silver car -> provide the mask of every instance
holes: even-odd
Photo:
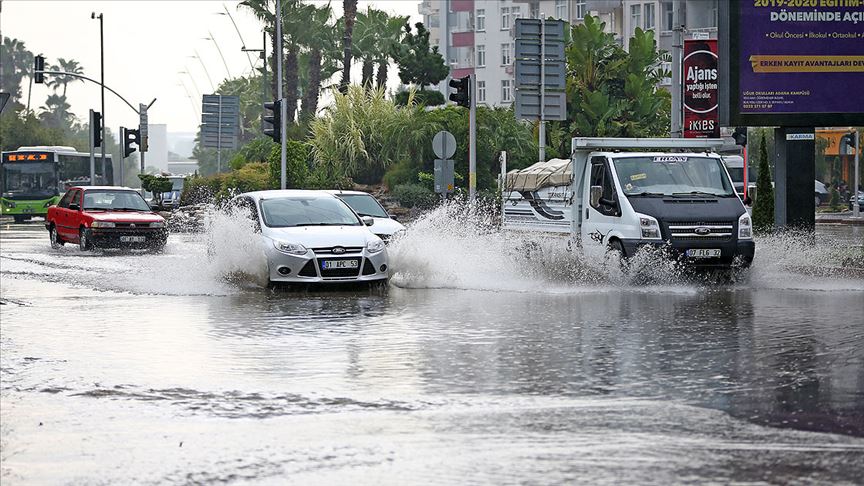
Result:
[[[285,190],[243,193],[233,200],[233,205],[247,209],[262,236],[264,248],[268,263],[268,273],[270,282],[306,283],[357,282],[385,282],[388,277],[388,258],[385,243],[367,227],[373,223],[371,218],[362,218],[340,199],[322,191]]]
[[[371,195],[365,192],[358,191],[338,190],[323,191],[332,194],[338,197],[344,201],[361,217],[367,216],[372,218],[374,222],[370,229],[378,236],[387,243],[397,234],[405,231],[405,226],[395,220],[393,216],[389,215],[380,202]]]

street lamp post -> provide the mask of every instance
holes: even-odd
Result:
[[[247,52],[256,51],[252,49],[246,49],[245,42],[239,29],[230,12],[224,4],[223,5],[224,13],[220,12],[217,12],[217,15],[223,15],[228,16],[234,27],[237,34],[241,41],[241,51],[246,53],[248,62],[249,60],[250,68],[254,71],[254,65],[251,58]]]
[[[209,37],[201,38],[204,40],[212,40],[223,62],[224,67],[226,68],[226,72],[228,76],[228,79],[231,79],[232,77],[230,70],[222,52],[217,42],[213,36],[211,32],[208,31]]]
[[[101,159],[102,169],[102,173],[106,175],[106,145],[107,141],[106,134],[105,101],[105,81],[104,76],[105,72],[104,67],[104,44],[103,13],[101,13],[97,16],[95,12],[91,12],[91,19],[97,19],[98,17],[100,28],[100,60],[101,72],[100,76],[101,92],[101,104],[102,126]],[[122,175],[122,159],[121,161],[120,171]],[[121,186],[125,182],[121,179]]]
[[[192,51],[196,54],[193,56],[187,56],[198,59],[199,63],[201,64],[202,68],[204,71],[209,83],[210,83],[212,92],[215,93],[216,90],[211,78],[205,64],[204,64],[202,59],[201,59],[199,54],[198,54],[196,49]]]

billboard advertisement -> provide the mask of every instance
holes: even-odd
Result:
[[[740,0],[726,3],[728,23],[720,28],[721,46],[721,66],[728,47],[728,71],[722,75],[721,83],[728,76],[728,99],[725,94],[720,98],[728,104],[730,125],[810,126],[864,123],[864,96],[861,91],[864,81],[864,1],[854,0]]]
[[[717,40],[685,40],[684,46],[683,71],[683,81],[684,138],[720,138],[718,115],[718,67]]]

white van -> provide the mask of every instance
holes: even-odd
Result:
[[[722,145],[722,139],[657,139],[573,138],[571,159],[557,159],[538,163],[526,169],[509,172],[502,181],[502,225],[508,230],[550,233],[570,238],[589,260],[602,260],[612,250],[624,258],[631,257],[643,246],[664,248],[670,256],[697,267],[720,268],[751,265],[755,249],[750,218],[737,194],[721,157],[712,151]]]

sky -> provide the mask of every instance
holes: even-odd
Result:
[[[57,58],[74,59],[81,63],[85,75],[98,80],[100,75],[99,19],[91,19],[91,12],[103,13],[104,24],[105,84],[119,93],[135,106],[157,100],[149,111],[149,123],[167,123],[169,132],[196,132],[199,122],[200,94],[211,93],[222,79],[251,73],[249,58],[240,50],[242,46],[238,30],[248,48],[262,48],[262,27],[258,20],[244,8],[237,8],[239,1],[183,0],[106,0],[96,1],[0,0],[0,35],[23,41],[29,50],[46,57],[46,64],[55,63]],[[67,95],[73,113],[85,122],[89,108],[100,110],[100,86],[86,81],[69,85]],[[137,115],[121,100],[106,92],[104,121],[115,133],[118,126],[137,127]],[[420,20],[417,0],[360,0],[357,10],[363,10],[370,5],[395,15],[411,16],[412,23]],[[38,110],[52,90],[44,85],[33,84],[31,107]],[[337,17],[342,15],[342,0],[332,0],[331,5]],[[227,8],[237,25],[236,31],[225,12]],[[359,76],[359,66],[353,66],[352,79]],[[260,63],[256,53],[250,53],[251,61]],[[390,77],[391,82],[398,82],[395,69]],[[28,87],[25,81],[23,92],[25,105]],[[225,58],[224,64],[215,45],[217,44]]]

